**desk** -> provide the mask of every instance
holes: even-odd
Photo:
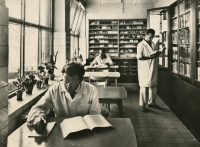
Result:
[[[127,92],[125,88],[123,87],[112,87],[108,86],[106,87],[96,87],[98,91],[99,98],[99,102],[102,103],[114,103],[118,105],[119,113],[119,117],[123,117],[123,107],[122,100],[126,98],[127,98]]]
[[[118,81],[117,81],[119,77],[120,79],[120,73],[118,72],[85,72],[84,78],[87,78],[87,80],[89,76],[103,77],[107,77],[106,76],[110,78],[108,79],[113,79],[111,78],[115,79],[115,83],[117,87]]]
[[[86,66],[84,67],[86,71],[88,68],[89,70],[100,69],[105,69],[109,67],[103,66],[98,67],[96,66]],[[113,65],[109,66],[110,69],[114,69],[115,73],[116,71],[119,67],[118,65],[117,65]]]
[[[75,134],[78,134],[72,137],[68,138],[67,137],[64,141],[59,124],[65,118],[48,118],[48,122],[55,121],[56,121],[56,124],[53,129],[49,136],[46,138],[28,138],[28,135],[33,128],[29,128],[26,123],[21,126],[11,134],[8,137],[7,147],[72,147],[70,146],[77,147],[113,147],[137,147],[137,144],[136,137],[134,129],[130,120],[130,118],[109,118],[107,119],[112,125],[115,129],[107,129],[102,128],[102,130],[93,132],[89,132],[83,133],[79,132]]]

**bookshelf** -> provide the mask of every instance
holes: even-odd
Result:
[[[94,58],[97,56],[100,49],[105,49],[106,53],[106,54],[111,56],[111,58],[136,58],[137,45],[143,38],[145,34],[145,30],[147,29],[147,20],[145,19],[133,19],[129,20],[89,20],[89,45],[88,58]]]

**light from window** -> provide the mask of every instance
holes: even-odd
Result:
[[[6,5],[9,9],[9,17],[18,18],[16,19],[21,19],[21,0],[6,0]]]
[[[42,31],[42,51],[41,56],[42,54],[41,58],[41,62],[44,63],[51,61],[50,60],[50,32],[44,31]]]
[[[25,21],[28,22],[36,24],[39,24],[39,0],[26,0],[26,8],[25,13],[26,11],[25,17]]]
[[[19,78],[20,66],[20,31],[21,29],[20,25],[10,24],[9,25],[9,57],[8,80],[8,92],[10,92],[16,89],[16,87],[11,83],[14,81],[18,78]]]
[[[37,65],[38,59],[38,29],[27,27],[25,27],[25,65],[24,69],[26,74],[28,72],[32,74],[35,73],[36,73],[38,64]]]

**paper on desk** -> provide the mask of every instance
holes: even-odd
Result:
[[[44,133],[40,134],[39,134],[34,130],[30,133],[28,137],[47,137],[49,135],[53,128],[55,124],[55,122],[49,122],[48,124],[47,122],[46,131]]]

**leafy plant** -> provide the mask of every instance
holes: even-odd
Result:
[[[57,70],[57,67],[55,66],[56,62],[56,57],[57,59],[58,50],[55,55],[53,55],[55,54],[51,55],[50,61],[46,63],[43,64],[45,65],[47,72],[48,70],[48,74],[53,74],[54,72],[55,67]]]

